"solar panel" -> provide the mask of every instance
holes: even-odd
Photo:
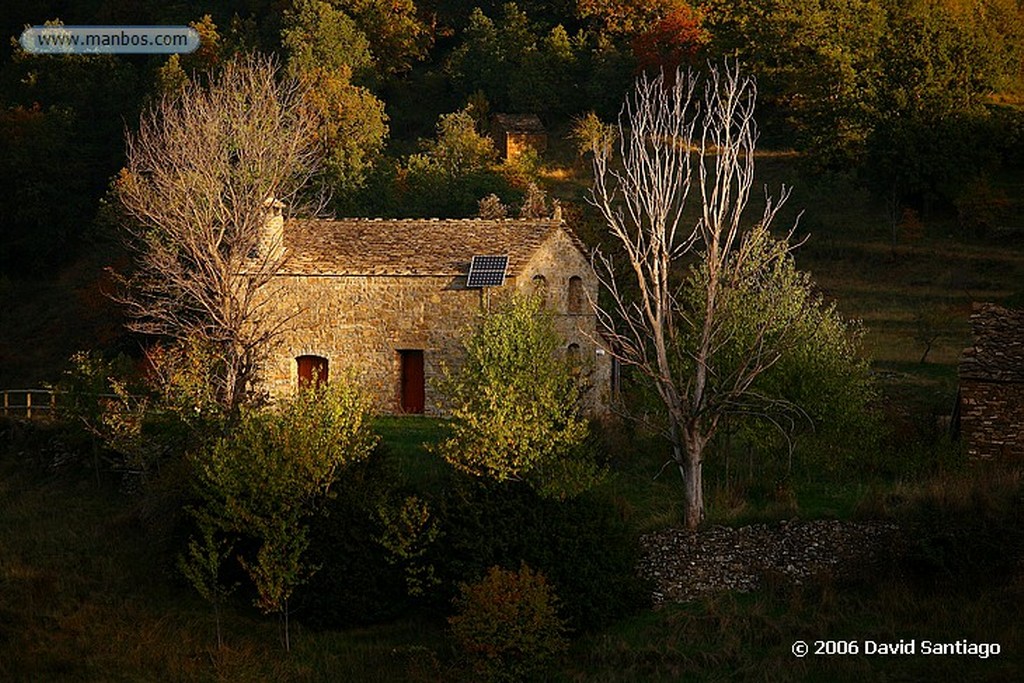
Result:
[[[467,287],[472,288],[493,287],[503,285],[505,278],[509,255],[476,255],[472,257],[467,280]]]

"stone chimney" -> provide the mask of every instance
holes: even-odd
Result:
[[[284,237],[283,233],[284,227],[283,211],[285,204],[271,195],[267,197],[263,204],[265,212],[265,216],[261,238],[260,250],[261,256],[273,259],[282,255],[284,250]]]

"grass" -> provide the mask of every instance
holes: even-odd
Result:
[[[439,442],[445,433],[442,420],[423,416],[383,416],[376,419],[375,428],[383,437],[390,462],[403,482],[415,488],[433,489],[443,484],[447,477],[447,468],[441,460],[429,451],[428,445]]]
[[[141,680],[337,680],[340,671],[352,681],[458,680],[440,621],[409,619],[367,628],[319,632],[294,622],[292,653],[282,651],[275,618],[261,616],[239,596],[224,610],[225,648],[215,646],[213,613],[171,569],[172,563],[132,512],[132,503],[108,480],[98,485],[88,463],[71,464],[56,472],[41,467],[33,449],[18,447],[0,457],[0,680],[136,681]],[[836,586],[828,582],[796,588],[777,586],[753,595],[729,595],[642,613],[577,641],[552,680],[582,681],[739,680],[918,680],[922,679],[1007,680],[1022,663],[1024,628],[1016,617],[1024,587],[1019,571],[952,586],[918,581],[895,566],[878,574],[870,584]],[[968,520],[959,538],[972,539],[970,519],[1003,524],[1021,490],[1021,477],[1002,470],[963,468],[918,481],[795,480],[787,493],[768,488],[742,490],[710,486],[710,522],[738,524],[797,516],[919,518],[934,507],[948,518]],[[654,442],[619,433],[622,443],[602,492],[639,532],[678,522],[678,474],[668,469],[652,482],[665,450]],[[821,657],[795,660],[788,649],[794,640],[832,639],[893,641],[903,638],[999,642],[1004,654],[986,661],[965,657]],[[377,422],[391,458],[409,482],[438,486],[443,466],[422,445],[440,434],[440,421],[427,418],[386,418]],[[938,561],[960,567],[966,558],[947,550]],[[983,552],[1002,552],[989,538]]]
[[[684,605],[673,605],[629,619],[600,634],[584,638],[575,645],[566,673],[568,680],[617,682],[696,681],[791,681],[938,680],[979,681],[1013,680],[1024,661],[1024,629],[1016,615],[1024,586],[1013,583],[985,593],[923,591],[896,579],[868,587],[842,588],[828,584],[793,588],[776,587],[753,595],[725,595]],[[1002,654],[990,658],[939,656],[820,656],[794,657],[790,646],[799,639],[811,644],[823,639],[857,641],[863,653],[864,641],[895,642],[905,638],[919,641],[950,642],[966,639],[971,642],[1000,643]]]

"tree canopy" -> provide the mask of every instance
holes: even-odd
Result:
[[[591,486],[601,473],[585,446],[589,428],[582,412],[582,387],[578,368],[562,352],[563,342],[555,330],[552,315],[544,308],[541,297],[515,295],[482,318],[464,343],[465,359],[461,368],[447,370],[437,384],[452,418],[447,426],[450,434],[437,448],[440,454],[458,470],[499,481],[512,480],[527,481],[539,494],[551,497],[572,496]]]

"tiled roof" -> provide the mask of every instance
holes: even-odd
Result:
[[[285,225],[283,237],[288,256],[281,274],[366,275],[457,275],[466,274],[472,255],[509,254],[508,274],[516,275],[543,242],[562,225],[556,219],[398,219],[337,219],[333,220],[292,220]],[[573,238],[584,252],[583,245]]]
[[[539,118],[534,114],[513,114],[497,113],[492,115],[491,122],[492,128],[499,131],[503,131],[527,133],[544,133],[545,129]]]
[[[960,363],[960,378],[1008,382],[1024,382],[1024,310],[1003,308],[994,304],[976,304],[971,316],[974,338],[973,345],[964,350]]]

